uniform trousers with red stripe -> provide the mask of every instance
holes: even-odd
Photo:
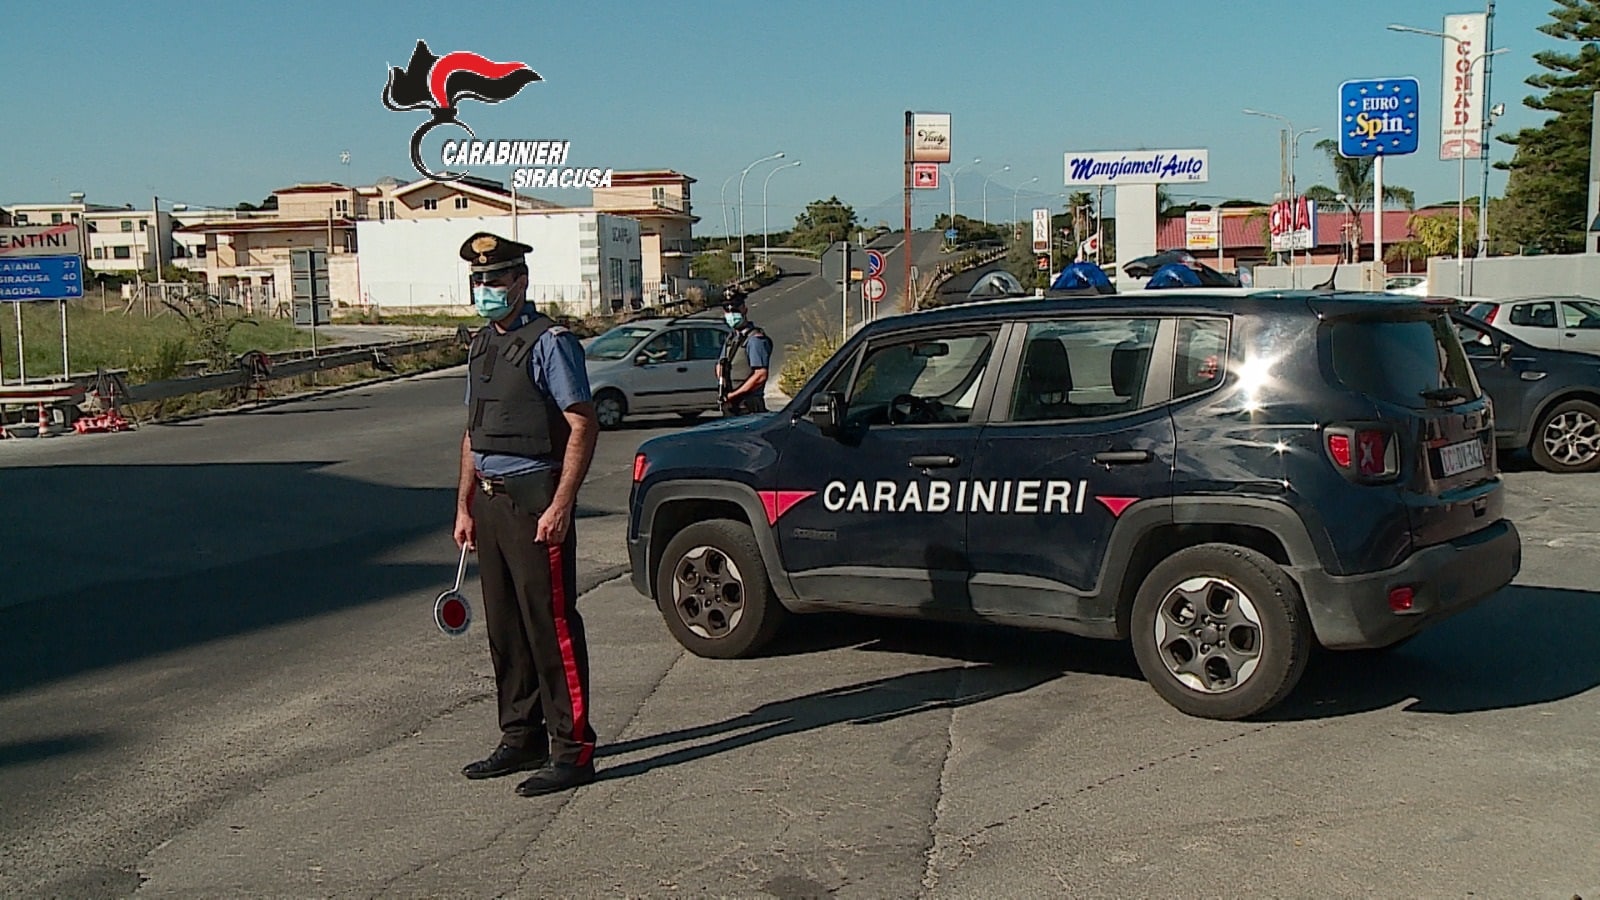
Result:
[[[583,621],[576,607],[575,526],[559,547],[536,541],[538,516],[521,508],[506,493],[486,494],[480,488],[473,510],[485,618],[497,685],[499,721],[503,744],[522,749],[549,748],[552,762],[580,766],[591,763],[597,736],[589,722],[589,662]]]

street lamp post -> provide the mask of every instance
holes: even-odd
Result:
[[[1017,199],[1021,189],[1027,185],[1039,181],[1039,177],[1035,176],[1028,181],[1020,185],[1014,190],[1013,199],[1013,216],[1012,221],[1014,230],[1018,220]]]
[[[1458,139],[1456,149],[1458,161],[1458,242],[1457,249],[1458,295],[1464,295],[1466,290],[1466,265],[1464,253],[1465,173],[1466,143],[1465,139]],[[1463,43],[1462,39],[1449,33],[1394,24],[1389,24],[1386,29],[1393,31],[1419,34],[1451,41],[1459,49]],[[1473,69],[1480,62],[1492,56],[1506,52],[1506,47],[1482,51],[1469,57],[1465,75],[1470,85]],[[1483,154],[1485,125],[1480,118],[1479,129],[1479,155]]]
[[[1360,237],[1360,229],[1359,214],[1345,193],[1337,193],[1334,198],[1345,206],[1350,218],[1350,223],[1347,229],[1347,242],[1349,261],[1353,264],[1358,262]]]
[[[763,260],[764,264],[770,259],[770,250],[769,241],[770,233],[767,220],[767,186],[773,176],[778,172],[791,167],[798,167],[802,162],[798,160],[775,168],[766,177],[763,183],[762,196],[763,224]]]
[[[741,172],[739,186],[739,220],[741,233],[740,238],[740,251],[739,272],[741,281],[746,274],[745,245],[745,235],[746,229],[743,217],[743,189],[745,177],[751,169],[763,162],[784,158],[784,152],[779,152],[752,162]]]
[[[1282,115],[1246,108],[1241,111],[1245,114],[1276,119],[1282,121],[1286,127],[1282,132],[1287,144],[1283,152],[1287,157],[1287,161],[1281,161],[1280,177],[1284,179],[1283,187],[1287,189],[1283,197],[1292,203],[1297,195],[1295,171],[1295,164],[1298,154],[1298,140],[1303,136],[1321,131],[1316,127],[1296,131],[1291,120]],[[1294,255],[1292,247],[1288,252],[1289,264],[1293,266]]]
[[[969,166],[981,163],[981,158],[976,158],[969,163],[964,164],[956,169],[950,178],[950,207],[948,228],[955,229],[956,193],[956,185],[957,177],[962,170]]]
[[[1011,165],[1005,165],[1000,169],[986,177],[983,183],[983,189],[982,193],[983,199],[983,209],[982,220],[987,227],[987,185],[992,178],[1011,169]]]
[[[731,174],[724,182],[721,189],[721,205],[724,216],[724,233],[725,239],[731,238],[731,228],[729,222],[729,210],[726,200],[726,189],[728,185],[736,176]]]

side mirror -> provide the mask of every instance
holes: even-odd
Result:
[[[632,363],[636,366],[644,366],[650,362],[649,357],[642,353],[635,356]]]
[[[831,437],[836,436],[843,430],[845,411],[845,400],[841,393],[834,391],[819,393],[813,400],[808,418],[825,435]]]
[[[1509,367],[1512,358],[1513,346],[1510,342],[1502,342],[1499,347],[1498,354],[1498,359],[1500,367]]]

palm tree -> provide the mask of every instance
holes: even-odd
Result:
[[[1304,193],[1308,198],[1323,203],[1337,203],[1337,194],[1343,194],[1347,202],[1358,212],[1366,211],[1373,202],[1373,169],[1375,164],[1373,158],[1348,158],[1340,155],[1338,141],[1324,138],[1313,145],[1326,154],[1334,171],[1337,186],[1333,188],[1318,184],[1306,189]],[[1385,184],[1385,206],[1392,201],[1401,203],[1408,210],[1415,209],[1415,197],[1412,190],[1398,185]]]

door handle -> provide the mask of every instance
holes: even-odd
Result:
[[[954,467],[960,464],[959,457],[952,455],[914,455],[909,460],[909,465],[914,468],[947,468]]]
[[[1151,462],[1154,454],[1147,450],[1121,450],[1119,451],[1104,451],[1097,453],[1093,456],[1093,463],[1100,465],[1135,464]]]

